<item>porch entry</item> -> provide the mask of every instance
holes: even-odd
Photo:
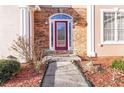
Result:
[[[68,31],[67,26],[67,21],[55,21],[55,50],[67,50],[68,48],[68,36],[67,29]]]
[[[50,36],[49,41],[50,41],[49,45],[49,49],[52,50],[72,50],[73,48],[73,41],[72,43],[73,38],[71,37],[73,37],[72,30],[73,20],[71,16],[67,14],[63,13],[57,13],[55,14],[51,16],[50,15],[49,21],[50,19],[50,26],[49,24],[50,31],[49,38]]]

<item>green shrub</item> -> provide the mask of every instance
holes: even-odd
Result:
[[[116,68],[114,69],[122,70],[124,73],[124,61],[120,60],[114,60],[112,63],[111,68]]]
[[[0,60],[0,84],[5,82],[5,81],[9,79],[14,75],[20,70],[20,63],[14,60]]]

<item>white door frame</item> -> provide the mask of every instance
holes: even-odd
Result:
[[[55,41],[54,43],[55,39],[55,21],[67,21],[68,28],[67,26],[68,30],[67,28],[68,32],[68,50],[73,50],[73,32],[72,34],[73,30],[72,32],[73,28],[72,30],[73,26],[73,20],[72,16],[69,15],[64,13],[57,13],[53,14],[53,15],[49,17],[49,49],[53,51],[55,50]],[[60,15],[58,14],[63,14],[68,16],[72,18],[70,19],[52,19],[50,18],[56,15]],[[52,41],[51,40],[52,31],[51,30],[51,25],[53,22],[53,47],[51,44]],[[70,30],[69,23],[71,23],[71,46],[69,43],[70,37],[69,32]]]

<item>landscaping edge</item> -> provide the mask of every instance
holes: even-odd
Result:
[[[75,64],[75,65],[81,73],[84,78],[88,84],[90,88],[91,87],[95,87],[95,86],[91,81],[87,79],[85,74],[84,73],[82,69],[83,69],[80,63],[80,62],[77,61],[73,63]]]
[[[43,76],[40,83],[40,86],[41,88],[45,77],[45,75],[49,66],[49,61],[45,66],[45,70],[43,74]]]

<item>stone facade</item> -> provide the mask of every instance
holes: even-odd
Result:
[[[49,49],[49,17],[54,14],[57,13],[66,13],[72,16],[73,18],[73,39],[74,53],[80,56],[82,56],[86,55],[86,41],[87,43],[86,37],[87,33],[86,26],[87,28],[86,15],[86,8],[61,8],[45,7],[41,7],[41,11],[34,11],[34,30],[33,34],[34,38],[34,43],[35,45],[37,40],[37,44],[40,49]]]

